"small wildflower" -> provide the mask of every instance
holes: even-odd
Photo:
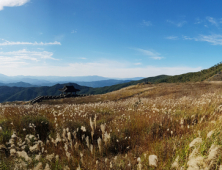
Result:
[[[99,151],[101,154],[102,146],[102,141],[100,137],[99,137],[97,141],[98,143]]]
[[[156,155],[149,155],[149,165],[152,166],[157,167],[158,159]]]

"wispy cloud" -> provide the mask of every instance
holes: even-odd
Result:
[[[39,50],[44,50],[44,48],[36,48]]]
[[[77,30],[72,30],[71,33],[74,34],[72,33],[77,33]]]
[[[186,40],[196,40],[196,38],[192,38],[188,36],[183,36],[183,39]]]
[[[134,65],[141,65],[143,63],[134,63]]]
[[[214,35],[200,35],[200,37],[196,39],[199,41],[205,41],[211,43],[213,44],[211,45],[222,45],[222,35],[216,34],[212,34]]]
[[[169,36],[167,37],[166,38],[166,39],[175,40],[179,39],[178,38],[177,36]]]
[[[152,23],[149,21],[143,20],[142,23],[142,25],[147,26],[152,26]]]
[[[58,60],[52,57],[54,53],[46,51],[41,52],[33,51],[28,51],[25,49],[22,50],[9,52],[0,52],[1,59],[5,58],[3,59],[10,60],[8,59],[15,61],[21,60],[25,60],[40,61],[42,59],[47,59]],[[1,60],[2,63],[3,60]]]
[[[49,45],[61,45],[61,43],[57,41],[47,43],[39,42],[41,43],[33,42],[18,42],[20,41],[16,42],[10,41],[5,40],[4,42],[0,43],[0,46],[15,45],[36,45],[40,46]]]
[[[139,48],[135,48],[133,49],[142,53],[142,54],[148,56],[152,59],[156,60],[160,60],[164,58],[165,57],[162,57],[160,53],[154,52],[147,50],[146,50]]]
[[[20,67],[26,65],[28,65],[28,63],[23,61],[11,60],[12,59],[8,57],[8,58],[1,56],[0,57],[1,63],[0,64],[1,68],[7,67],[14,68],[15,68],[19,66]]]
[[[171,20],[167,20],[167,22],[172,24],[178,27],[182,27],[183,25],[187,23],[187,21],[185,21],[175,22]]]
[[[130,67],[127,65],[117,61],[94,61],[96,62],[80,63],[71,63],[58,66],[50,65],[42,65],[32,66],[28,65],[24,66],[19,65],[16,67],[12,67],[9,65],[10,67],[4,68],[6,67],[1,67],[1,72],[2,74],[11,75],[44,75],[67,76],[80,76],[95,75],[107,77],[129,78],[136,77],[148,77],[155,76],[163,74],[170,75],[182,74],[183,73],[199,71],[203,68],[199,67],[194,67],[196,68],[188,67],[162,67],[148,66],[142,67],[138,65],[134,67]]]
[[[0,0],[0,10],[3,10],[4,7],[10,7],[17,6],[21,6],[30,1],[28,0]]]
[[[192,38],[185,36],[182,37],[186,40],[189,40],[202,41],[211,43],[213,45],[222,45],[222,35],[218,34],[214,34],[210,35],[199,35],[199,36],[195,38]]]
[[[203,19],[198,18],[194,19],[197,21],[193,24],[203,24],[204,26],[204,27],[208,28],[209,23],[210,24],[213,25],[217,27],[219,27],[222,22],[222,19],[215,18],[208,16]]]
[[[56,35],[54,39],[57,41],[62,41],[64,39],[65,35],[63,34],[59,34],[61,35]]]
[[[86,60],[88,58],[82,57],[77,58],[79,59]]]
[[[196,20],[194,24],[200,24],[204,21],[202,20],[198,17],[194,20]]]
[[[218,23],[216,19],[212,17],[206,17],[206,20],[212,24],[213,25],[218,26]]]

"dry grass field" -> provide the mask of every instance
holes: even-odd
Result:
[[[201,83],[156,84],[146,85],[138,85],[132,86],[113,92],[101,95],[95,95],[78,98],[61,99],[48,101],[44,101],[38,104],[31,105],[23,102],[17,102],[1,104],[0,109],[0,168],[5,169],[60,170],[104,170],[129,170],[152,169],[160,170],[164,169],[193,170],[217,170],[222,169],[222,85],[217,83],[210,83],[205,82]]]

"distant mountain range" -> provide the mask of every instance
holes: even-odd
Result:
[[[33,85],[28,83],[22,82],[19,82],[15,83],[0,83],[0,86],[4,86],[13,87],[39,87],[37,85]]]
[[[99,87],[110,86],[118,84],[130,82],[132,80],[117,80],[112,79],[108,80],[95,81],[89,82],[74,82],[79,85],[91,87],[95,88]],[[22,82],[19,82],[15,83],[0,83],[0,86],[17,87],[41,87],[39,86],[41,85],[31,85],[33,84]],[[68,82],[59,82],[57,83],[50,83],[42,84],[41,86],[48,86],[52,86],[56,84],[64,84]]]
[[[116,83],[123,83],[120,81],[124,81],[131,80],[129,81],[135,80],[139,80],[143,78],[143,77],[130,78],[118,79],[112,79],[104,77],[98,76],[79,76],[73,77],[69,76],[65,77],[57,76],[7,76],[3,74],[0,74],[0,83],[6,84],[10,83],[14,83],[21,82],[28,83],[32,85],[39,86],[51,86],[60,83],[66,83],[71,82],[80,84],[84,85],[84,83],[88,82],[105,81],[104,84],[107,85],[112,85]],[[102,87],[103,82],[100,82],[96,83],[90,83],[90,86],[93,87]],[[106,81],[104,80],[109,80],[111,81]],[[108,83],[110,82],[111,84]],[[16,86],[19,87],[21,86]]]
[[[16,87],[0,86],[0,103],[8,101],[28,101],[33,99],[38,96],[46,96],[44,95],[50,96],[59,95],[60,93],[61,92],[57,89],[61,89],[64,85],[72,85],[76,88],[80,90],[77,94],[101,94],[121,89],[121,88],[140,83],[144,81],[155,82],[166,77],[167,76],[164,75],[160,76],[152,77],[137,81],[132,81],[120,84],[116,84],[116,85],[102,87],[98,88],[94,88],[85,86],[81,86],[75,83],[58,84],[48,87],[50,86],[34,87]]]
[[[120,89],[131,85],[135,85],[139,83],[147,82],[156,83],[170,83],[187,82],[210,81],[222,81],[222,63],[219,63],[208,69],[202,70],[198,72],[189,73],[173,76],[163,75],[152,77],[145,78],[140,80],[133,81],[125,80],[103,80],[91,82],[82,82],[82,85],[74,83],[58,84],[51,86],[35,87],[31,87],[32,85],[24,82],[20,82],[15,85],[19,86],[27,86],[25,87],[12,87],[16,84],[9,84],[11,87],[6,86],[0,86],[0,102],[11,101],[27,101],[33,99],[38,96],[43,95],[58,95],[61,93],[57,90],[60,89],[65,85],[72,85],[76,88],[81,90],[77,94],[102,94]],[[112,82],[114,85],[109,86],[95,88],[89,87],[86,86],[102,86],[111,84]],[[0,75],[0,81],[5,77],[7,80],[7,76]],[[116,83],[121,83],[119,84],[114,84]]]

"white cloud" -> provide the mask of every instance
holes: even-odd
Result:
[[[195,38],[191,38],[187,36],[183,36],[184,39],[187,40],[197,40]]]
[[[220,23],[222,23],[222,19],[218,19],[211,17],[207,16],[207,17],[204,18],[206,19],[202,19],[196,18],[196,22],[193,24],[201,24],[201,22],[204,26],[204,27],[208,28],[208,25],[209,23],[217,27],[219,27]]]
[[[142,25],[148,26],[152,26],[152,23],[149,21],[143,20]]]
[[[156,60],[160,60],[164,58],[165,57],[161,57],[161,54],[156,52],[153,52],[151,51],[138,48],[134,48],[134,50],[141,52],[142,54],[148,56],[153,59]]]
[[[88,58],[82,57],[77,58],[79,59],[86,60]]]
[[[199,39],[198,37],[197,40],[198,41],[205,41],[213,44],[214,45],[222,45],[222,35],[216,34],[212,34],[214,35],[200,35]]]
[[[169,36],[167,37],[166,38],[166,39],[175,40],[179,39],[178,38],[177,36]]]
[[[196,38],[192,38],[185,36],[182,37],[186,40],[188,40],[203,41],[211,43],[213,45],[222,45],[222,35],[218,34],[214,34],[210,35],[198,35],[200,36]]]
[[[77,33],[77,30],[72,30],[71,33]]]
[[[0,71],[2,74],[11,75],[39,75],[70,76],[80,76],[95,75],[107,77],[129,78],[136,77],[148,77],[155,76],[163,74],[170,75],[183,74],[183,73],[199,71],[203,68],[199,67],[194,68],[188,67],[159,67],[151,66],[141,67],[137,66],[132,68],[127,66],[127,65],[119,62],[113,61],[101,61],[103,62],[83,63],[73,63],[65,65],[58,66],[46,65],[32,66],[31,68],[29,65],[25,66],[17,65],[17,67],[2,67],[2,65]]]
[[[16,67],[17,65],[21,66],[19,65],[23,64],[21,65],[28,64],[24,59],[26,57],[22,56],[12,56],[14,57],[8,56],[0,56],[0,62],[1,60],[0,65],[2,67]],[[32,59],[30,58],[30,60],[36,60],[38,60],[34,58]]]
[[[198,16],[195,20],[197,21],[193,24],[199,24],[203,22],[203,20],[199,19],[199,18]]]
[[[187,21],[173,22],[175,21],[167,20],[167,22],[172,24],[178,27],[182,27],[183,25],[187,23]]]
[[[211,23],[213,25],[218,26],[218,23],[216,19],[212,17],[206,17],[207,21]]]
[[[0,10],[3,10],[4,7],[10,7],[17,6],[21,6],[30,1],[28,0],[0,0]]]
[[[54,54],[52,52],[42,51],[44,52],[28,51],[24,49],[23,50],[8,52],[0,52],[0,63],[1,67],[5,66],[8,67],[12,67],[10,66],[16,67],[18,67],[14,65],[17,64],[27,64],[32,62],[36,62],[35,63],[43,60],[44,62],[44,59],[48,59],[57,60],[51,56]],[[31,72],[31,69],[30,70]]]
[[[60,41],[64,39],[65,35],[63,34],[59,34],[61,35],[56,35],[54,39],[57,41]]]
[[[40,46],[49,45],[61,45],[61,43],[57,41],[53,42],[46,43],[40,42],[41,43],[33,42],[14,42],[5,40],[5,42],[1,43],[0,42],[0,46],[15,45],[36,45]]]

